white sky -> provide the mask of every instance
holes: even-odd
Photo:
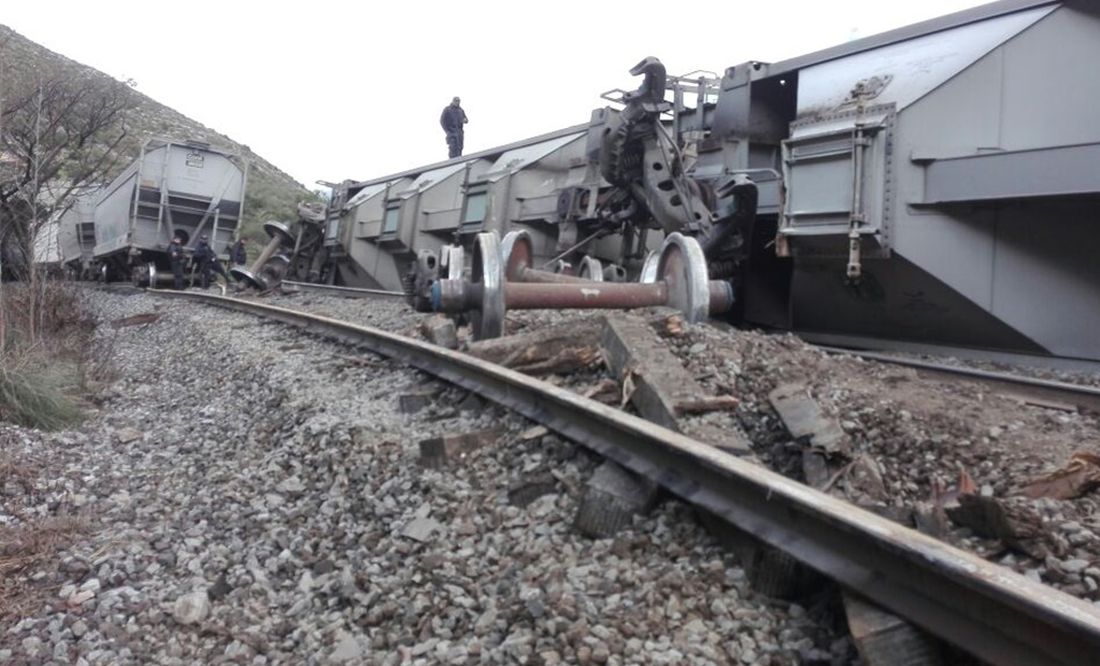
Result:
[[[315,180],[367,179],[447,158],[438,114],[454,95],[460,95],[469,118],[464,151],[469,153],[587,121],[603,90],[637,87],[627,70],[648,54],[662,59],[671,75],[701,69],[716,71],[750,60],[773,62],[983,3],[979,0],[923,0],[919,2],[874,0],[789,1],[688,0],[683,2],[502,1],[340,2],[330,0],[296,3],[190,0],[183,2],[5,0],[0,22],[50,49],[121,79],[134,78],[140,91],[249,147],[311,188]]]

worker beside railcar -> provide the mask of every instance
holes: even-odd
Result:
[[[168,247],[168,255],[169,261],[173,275],[173,286],[175,290],[183,290],[183,264],[185,259],[185,255],[181,237],[177,235],[172,240]]]
[[[229,279],[224,268],[218,260],[215,251],[209,246],[207,235],[201,235],[194,251],[194,257],[198,264],[200,271],[200,281],[202,289],[208,289],[212,278],[212,271],[221,275],[228,285]]]
[[[238,266],[246,265],[247,259],[246,238],[240,238],[233,246],[230,252],[230,259],[233,265]]]

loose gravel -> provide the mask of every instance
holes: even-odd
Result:
[[[742,570],[700,527],[688,507],[667,501],[613,539],[590,540],[571,527],[584,482],[599,461],[557,436],[528,437],[531,423],[466,393],[372,355],[253,318],[178,300],[97,292],[89,300],[101,323],[158,310],[161,318],[143,326],[99,329],[98,345],[117,365],[119,380],[99,390],[97,411],[77,430],[48,434],[12,427],[0,428],[0,455],[25,469],[0,481],[0,527],[5,534],[64,518],[82,523],[43,565],[18,570],[19,583],[37,602],[19,618],[0,628],[0,663],[25,664],[309,664],[486,663],[845,664],[853,659],[852,646],[825,611],[766,599],[750,591]],[[414,329],[418,319],[401,304],[300,295],[276,301],[402,332]],[[499,441],[441,469],[418,465],[418,443],[427,437],[500,428]],[[398,411],[400,394],[430,392],[430,405],[413,415]]]
[[[803,383],[829,416],[839,422],[853,444],[854,471],[839,476],[830,492],[911,526],[914,511],[957,489],[962,472],[972,478],[980,494],[1001,501],[1013,521],[1027,529],[1026,539],[997,539],[975,533],[969,526],[950,523],[941,538],[1035,579],[1100,605],[1100,490],[1069,500],[1020,497],[1020,487],[1060,468],[1078,451],[1100,454],[1100,419],[1098,415],[1031,404],[1001,392],[983,390],[980,384],[923,378],[912,369],[826,353],[792,335],[765,334],[716,324],[686,327],[684,334],[665,339],[693,376],[714,395],[736,395],[742,402],[735,413],[713,413],[685,420],[689,429],[696,424],[711,426],[707,431],[747,432],[760,462],[795,479],[803,480],[802,454],[806,444],[792,440],[767,399],[771,390],[786,382]],[[601,312],[526,311],[508,314],[510,332],[598,316]],[[1048,371],[1000,365],[988,369],[1099,386],[1100,375]],[[393,299],[394,314],[385,316],[414,333],[417,319]],[[556,379],[557,383],[583,390],[605,375]],[[370,305],[361,302],[343,312],[370,324]]]

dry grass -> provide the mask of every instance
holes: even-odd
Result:
[[[0,419],[23,426],[45,430],[59,430],[79,422],[83,415],[73,396],[81,383],[75,364],[51,362],[32,351],[23,353],[17,360],[7,356],[5,365],[0,368]]]
[[[79,397],[84,391],[89,370],[94,370],[94,351],[97,347],[91,343],[96,325],[82,302],[80,293],[70,286],[55,282],[45,282],[34,295],[28,285],[7,283],[3,287],[3,301],[0,305],[4,335],[0,355],[0,420],[45,430],[57,430],[74,424],[80,420]]]
[[[88,531],[88,522],[79,517],[69,516],[57,516],[9,527],[0,527],[0,627],[5,627],[32,613],[57,592],[53,584],[41,584],[30,580],[30,576],[37,571],[52,571],[55,567],[55,555],[59,550],[68,546],[75,536]]]
[[[17,461],[7,452],[0,451],[0,490],[9,483],[14,483],[22,487],[25,494],[31,495],[35,491],[34,484],[35,474],[30,466],[23,462]]]
[[[3,512],[17,520],[15,524],[0,526],[0,627],[8,626],[34,611],[56,593],[55,584],[34,582],[30,578],[36,571],[53,571],[56,567],[55,557],[58,550],[71,544],[75,535],[88,531],[88,524],[82,517],[67,515],[28,519],[18,507],[37,504],[42,500],[38,486],[39,477],[47,470],[46,459],[36,455],[15,457],[10,451],[0,450],[0,489],[16,485],[22,487],[23,499],[7,497]]]

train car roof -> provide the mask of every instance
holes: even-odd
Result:
[[[450,165],[463,163],[482,158],[492,158],[508,151],[559,138],[587,131],[589,124],[585,123],[528,138],[508,144],[442,161],[371,179],[354,183],[353,187],[365,187],[407,177],[415,177],[423,173]]]
[[[824,62],[934,33],[1020,11],[1043,6],[1067,4],[1064,0],[1001,0],[913,24],[800,56],[767,65],[767,77],[797,70]]]

